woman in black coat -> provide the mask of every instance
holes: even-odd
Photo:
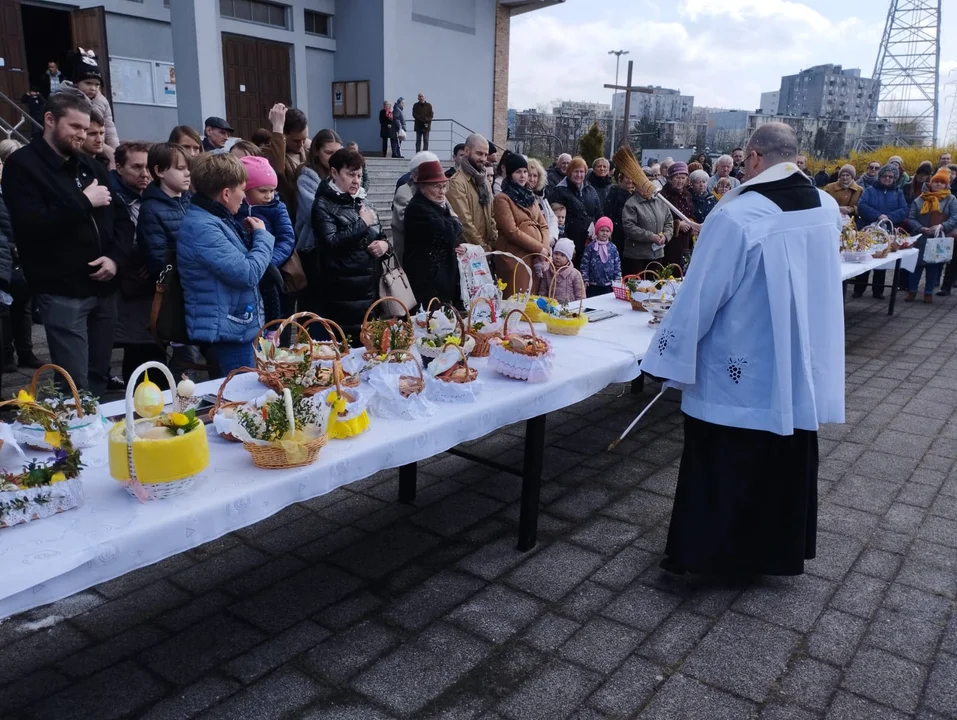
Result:
[[[622,212],[627,201],[635,192],[635,183],[627,176],[620,174],[616,184],[611,186],[604,203],[603,214],[612,220],[613,224],[612,241],[623,258],[624,252],[624,231],[622,223]]]
[[[575,268],[579,267],[583,251],[589,239],[589,227],[602,216],[603,208],[597,191],[585,179],[587,165],[583,158],[576,156],[569,165],[565,177],[553,190],[548,199],[553,203],[558,202],[566,207],[566,219],[564,236],[573,240],[575,247]]]
[[[319,314],[338,323],[357,347],[360,326],[366,311],[377,297],[380,259],[390,249],[374,209],[365,202],[361,187],[364,159],[358,152],[341,148],[329,158],[330,176],[320,184],[312,210],[312,227],[316,239],[319,282],[318,292]]]
[[[428,161],[419,165],[415,189],[415,194],[408,204],[405,215],[405,248],[403,256],[403,265],[417,301],[425,305],[434,297],[463,309],[462,304],[456,254],[464,252],[461,223],[452,214],[446,199],[448,182],[440,162]]]
[[[395,158],[399,156],[399,152],[397,138],[397,131],[394,125],[394,117],[391,102],[385,101],[379,115],[380,133],[380,137],[382,141],[382,157],[388,157],[387,153],[391,142],[392,157]]]

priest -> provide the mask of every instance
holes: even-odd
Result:
[[[666,571],[734,575],[798,575],[804,572],[804,560],[815,558],[819,424],[844,422],[844,336],[839,247],[841,215],[835,200],[816,188],[795,163],[798,150],[795,132],[785,123],[770,123],[753,132],[744,159],[746,182],[723,196],[702,227],[686,279],[640,365],[643,371],[682,391],[684,446],[663,567]]]

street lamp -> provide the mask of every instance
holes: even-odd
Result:
[[[611,141],[611,154],[614,154],[615,148],[616,109],[614,103],[614,93],[613,91],[612,114]],[[613,50],[608,52],[609,55],[616,54],[616,69],[615,84],[617,87],[619,80],[619,74],[620,56],[629,54],[629,51],[623,50]]]

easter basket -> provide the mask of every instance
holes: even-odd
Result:
[[[453,328],[448,329],[444,328],[417,338],[414,346],[422,357],[430,359],[438,357],[447,343],[450,342],[461,345],[466,355],[471,354],[475,347],[476,343],[475,339],[467,334],[464,322],[460,314],[453,308],[455,319]]]
[[[421,364],[411,351],[397,350],[390,352],[400,360],[395,363],[383,363],[370,375],[369,384],[375,393],[369,404],[370,411],[377,416],[389,419],[413,420],[434,415],[435,407],[427,398],[424,392],[426,387],[425,378]],[[415,375],[408,374],[409,366],[413,366]]]
[[[23,409],[29,406],[45,429],[47,445],[55,449],[52,461],[43,462],[31,461],[18,472],[0,471],[0,529],[46,518],[81,506],[85,499],[82,484],[78,476],[82,466],[79,450],[72,443],[66,422],[50,409],[33,401],[15,399],[1,402],[0,407],[14,406]],[[25,459],[21,450],[16,446],[17,452]]]
[[[341,326],[329,319],[321,317],[314,313],[305,311],[300,311],[286,318],[285,324],[292,322],[300,323],[302,327],[306,331],[313,346],[313,357],[315,361],[329,362],[349,354],[351,350],[349,340]],[[318,323],[324,328],[329,340],[317,340],[311,337],[310,326]],[[283,332],[285,327],[281,326]]]
[[[78,390],[72,378],[66,370],[55,364],[46,364],[35,370],[28,390],[18,392],[18,399],[22,401],[16,422],[13,426],[13,433],[17,441],[37,450],[50,450],[54,449],[44,439],[46,429],[36,409],[38,405],[53,412],[55,416],[65,422],[73,445],[78,448],[90,448],[100,443],[107,434],[107,421],[99,412],[97,400],[89,392]],[[46,370],[51,370],[62,376],[69,390],[69,397],[61,396],[52,383],[42,388],[39,383],[40,377]],[[48,396],[40,400],[41,394]]]
[[[427,329],[429,320],[435,310],[440,309],[443,305],[442,301],[436,297],[432,297],[424,308],[414,316],[414,322],[417,328],[423,330]]]
[[[330,409],[327,434],[330,439],[345,439],[356,436],[366,431],[371,423],[367,411],[371,398],[370,393],[361,388],[345,388],[337,383],[336,387],[326,391],[320,396],[320,400]]]
[[[233,370],[225,377],[216,395],[214,403],[208,414],[219,437],[229,442],[239,443],[243,441],[232,433],[234,416],[236,410],[247,403],[243,401],[230,401],[224,402],[224,392],[231,379],[240,374],[248,372],[255,372],[253,368],[241,367]]]
[[[539,305],[542,310],[547,331],[551,334],[571,336],[576,336],[588,322],[588,318],[583,313],[583,301],[585,293],[584,282],[579,272],[578,277],[581,284],[582,296],[579,300],[579,309],[575,312],[568,310],[566,306],[557,305],[546,302]],[[570,264],[554,273],[549,292],[549,298],[554,298],[558,277],[560,272],[567,269],[573,269]],[[544,303],[545,309],[540,306]]]
[[[552,348],[548,340],[538,337],[532,322],[524,312],[514,309],[506,315],[503,329],[504,339],[494,340],[490,349],[489,368],[511,378],[535,382],[547,380],[550,374],[552,359]],[[509,333],[509,319],[517,314],[526,321],[530,329],[530,334]]]
[[[468,336],[474,340],[475,346],[470,354],[475,358],[488,357],[490,347],[490,343],[493,338],[502,338],[501,328],[503,322],[496,320],[495,306],[488,298],[476,297],[470,305],[465,329]],[[476,324],[473,320],[473,316],[476,306],[484,302],[490,310],[490,322],[486,324],[480,322]]]
[[[231,434],[240,439],[256,467],[267,469],[287,469],[306,466],[315,462],[321,450],[328,442],[326,434],[328,414],[323,406],[305,393],[302,388],[283,388],[281,395],[271,390],[256,400],[242,404],[236,411]]]
[[[294,384],[302,387],[307,397],[334,386],[334,372],[340,373],[340,382],[347,387],[357,387],[361,381],[358,367],[351,366],[353,373],[346,369],[344,360],[353,361],[348,340],[342,328],[333,321],[308,312],[299,312],[287,318],[280,327],[280,335],[289,323],[297,323],[302,320],[301,326],[306,335],[306,340],[312,343],[312,361],[309,366],[303,368],[304,372],[296,377],[294,383],[285,386],[290,388]],[[313,340],[308,327],[317,323],[322,326],[330,340]],[[283,387],[274,385],[269,386],[278,393]]]
[[[366,351],[363,356],[366,360],[381,359],[388,355],[392,350],[408,350],[415,341],[415,325],[409,314],[408,310],[401,301],[393,297],[382,297],[371,304],[365,314],[360,329],[360,340]],[[405,318],[371,318],[374,308],[385,301],[395,302],[405,310]]]
[[[311,341],[308,331],[298,322],[287,318],[269,321],[261,327],[254,340],[255,366],[260,382],[277,392],[281,392],[283,387],[301,385],[315,360],[315,346]],[[288,349],[281,346],[282,332],[291,324],[297,332]],[[276,327],[275,342],[265,337],[268,329]]]
[[[647,311],[642,301],[655,292],[657,283],[659,279],[658,273],[653,270],[647,269],[638,273],[623,278],[623,282],[627,290],[627,297],[622,299],[628,300],[633,310],[641,312]]]
[[[431,399],[438,402],[474,402],[481,389],[482,384],[478,379],[478,370],[469,366],[468,359],[460,346],[449,344],[443,349],[443,353],[430,364],[427,379],[428,394]]]
[[[524,310],[529,302],[534,284],[534,275],[530,266],[526,261],[527,257],[539,256],[547,258],[548,256],[542,253],[533,253],[520,258],[510,253],[502,251],[493,251],[487,254],[501,254],[512,258],[517,261],[513,269],[512,285],[513,293],[510,297],[501,299],[499,310],[502,316],[513,310]],[[524,268],[529,277],[529,289],[525,291],[517,291],[517,274],[519,267]]]
[[[152,368],[164,373],[171,387],[176,387],[172,375],[166,366],[152,360],[139,366],[133,373],[126,389],[126,417],[111,428],[108,437],[109,466],[112,477],[124,485],[129,493],[142,501],[166,499],[181,495],[190,490],[197,482],[197,476],[209,465],[209,449],[205,428],[195,415],[195,411],[164,413],[165,401],[162,391],[147,378],[137,386],[138,378]],[[134,411],[141,416],[139,420],[134,420]]]

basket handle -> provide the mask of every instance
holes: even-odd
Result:
[[[405,316],[409,317],[409,309],[400,299],[393,296],[383,296],[372,303],[368,308],[363,318],[362,324],[365,325],[369,320],[372,310],[379,304],[385,301],[393,301],[399,304],[405,312]]]
[[[635,277],[642,281],[648,279],[649,275],[652,279],[653,277],[653,282],[657,283],[660,279],[659,273],[653,270],[647,268],[631,277]]]
[[[253,341],[254,352],[258,352],[261,340],[266,330],[273,326],[282,326],[285,321],[284,319],[275,319],[265,323],[259,330]]]
[[[11,406],[21,407],[30,407],[40,411],[52,420],[56,421],[57,417],[55,413],[47,407],[37,402],[21,401],[14,398],[0,402],[0,408]]]
[[[49,363],[43,365],[36,370],[33,375],[30,386],[30,394],[37,399],[37,390],[39,378],[45,370],[52,370],[59,373],[65,380],[73,397],[78,418],[84,417],[78,390],[70,374],[64,368],[55,364]],[[170,387],[176,387],[175,384]]]
[[[467,370],[471,369],[468,363],[468,358],[461,346],[457,345],[453,343],[446,343],[443,347],[443,353],[446,348],[452,347],[456,349],[460,355],[463,365]]]
[[[228,383],[238,374],[248,372],[257,372],[254,368],[244,367],[240,367],[230,371],[224,379],[218,391],[212,408],[211,409],[214,413],[220,411],[223,400],[224,391]]]
[[[529,276],[530,286],[533,280],[532,270],[528,264],[521,258],[511,253],[504,251],[493,250],[485,253],[485,257],[499,255],[509,257],[517,261],[513,269],[513,274],[512,283],[513,293],[518,292],[516,289],[517,285],[517,271],[520,264],[523,268],[524,267]]]
[[[680,265],[674,263],[670,263],[663,268],[663,271],[672,268],[677,272],[677,279],[683,279],[683,271]]]
[[[522,310],[518,309],[514,309],[506,315],[503,328],[503,334],[507,340],[508,334],[508,322],[512,315],[519,314],[529,326],[533,339],[538,340],[537,335],[535,331],[534,326],[527,314]]]
[[[305,335],[308,346],[309,358],[310,362],[316,360],[315,353],[315,347],[308,332],[303,325],[296,321],[289,318],[279,321],[279,333],[280,337],[288,325],[293,325],[298,329],[300,334],[296,336],[296,340],[303,335]],[[263,328],[271,324],[267,323]],[[272,323],[277,322],[275,319]]]
[[[421,363],[415,355],[407,350],[403,349],[397,349],[390,351],[387,357],[390,358],[395,355],[398,359],[402,356],[406,356],[414,362],[418,371],[420,381],[424,382],[424,375]]]
[[[429,315],[432,311],[433,303],[437,303],[441,308],[442,302],[438,297],[432,297],[429,301],[425,308],[425,312]],[[431,315],[428,316],[431,317]]]
[[[156,361],[147,361],[134,370],[127,385],[125,397],[126,415],[126,426],[127,458],[130,481],[130,488],[134,494],[141,502],[145,502],[153,497],[141,484],[137,478],[133,456],[134,420],[133,395],[140,375],[152,368],[160,370],[167,378],[170,388],[171,396],[175,393],[176,383],[170,371],[167,366]]]
[[[335,351],[337,358],[341,358],[342,353],[340,347],[347,347],[348,343],[344,332],[340,325],[331,320],[319,316],[315,316],[307,321],[302,327],[308,333],[309,326],[316,323],[320,323],[330,337],[330,342],[323,341],[315,342],[311,341],[315,345],[328,345]],[[338,339],[335,332],[338,331]]]
[[[476,296],[470,305],[469,311],[467,317],[467,331],[472,332],[472,319],[473,311],[480,302],[484,302],[489,308],[492,314],[493,322],[494,322],[495,309],[489,299],[483,296]]]

